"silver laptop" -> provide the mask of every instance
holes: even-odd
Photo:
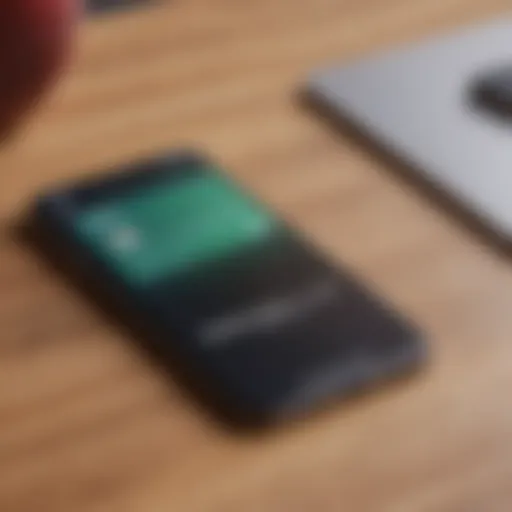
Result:
[[[471,27],[425,42],[320,71],[313,76],[308,87],[310,94],[333,114],[352,124],[366,137],[405,163],[409,168],[455,199],[503,240],[512,241],[512,17],[508,16],[484,25]]]

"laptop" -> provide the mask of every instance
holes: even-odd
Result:
[[[334,65],[313,73],[307,85],[308,96],[332,116],[357,129],[357,133],[403,164],[408,171],[416,174],[471,215],[504,242],[512,242],[512,16],[505,16],[482,25],[467,27],[452,33],[401,48],[397,48],[351,62]]]

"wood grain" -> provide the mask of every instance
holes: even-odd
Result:
[[[512,383],[512,273],[509,260],[444,211],[401,182],[386,166],[349,140],[340,137],[299,105],[296,92],[311,68],[335,59],[346,59],[503,12],[508,3],[495,0],[322,0],[237,2],[233,0],[175,0],[152,8],[86,23],[82,29],[73,68],[20,140],[0,153],[0,511],[4,512],[254,512],[258,511],[447,512],[511,511],[512,503],[512,410],[509,396]],[[168,377],[161,374],[92,306],[13,239],[11,225],[39,188],[151,152],[184,145],[205,148],[239,179],[420,324],[428,334],[432,357],[428,370],[409,382],[335,408],[311,420],[257,437],[233,435],[208,419]]]

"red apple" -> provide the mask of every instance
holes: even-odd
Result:
[[[0,0],[0,134],[5,134],[37,101],[48,86],[52,83],[67,57],[71,35],[78,8],[78,0]]]

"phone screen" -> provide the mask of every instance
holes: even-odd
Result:
[[[178,181],[171,179],[117,196],[111,197],[85,207],[76,218],[75,222],[78,234],[96,253],[120,273],[124,279],[135,286],[149,287],[160,280],[175,277],[204,267],[253,248],[255,250],[279,235],[279,224],[268,211],[244,194],[230,181],[216,171],[208,169],[193,169]]]
[[[111,194],[98,194],[81,203],[73,215],[73,230],[78,239],[134,293],[143,293],[161,308],[166,317],[185,322],[197,341],[204,344],[223,346],[249,333],[255,334],[290,322],[295,315],[302,317],[336,296],[339,280],[325,263],[320,263],[263,204],[253,198],[219,170],[205,163],[197,164],[180,168],[181,173],[160,174],[158,180],[120,189]]]

